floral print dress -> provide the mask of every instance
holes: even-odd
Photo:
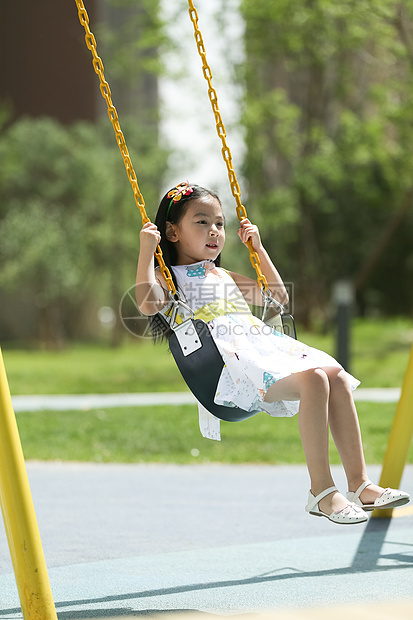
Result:
[[[173,270],[177,280],[180,294],[195,313],[195,317],[206,321],[219,351],[225,363],[217,388],[214,400],[218,404],[229,406],[236,406],[251,412],[265,411],[272,416],[293,416],[299,411],[299,401],[264,402],[265,395],[269,387],[278,380],[295,373],[318,367],[342,367],[335,359],[326,353],[311,347],[272,329],[252,314],[241,292],[232,278],[224,269],[216,267],[214,263],[209,261],[202,261],[191,265],[174,266]],[[361,383],[347,372],[352,390]],[[179,316],[183,321],[186,317],[182,311]]]

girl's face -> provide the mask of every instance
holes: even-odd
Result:
[[[175,243],[178,257],[177,265],[184,265],[191,264],[205,260],[215,260],[222,250],[225,241],[224,218],[220,204],[213,196],[209,195],[191,200],[184,215],[177,224],[168,223],[166,232],[168,240]]]

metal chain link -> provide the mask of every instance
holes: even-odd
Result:
[[[208,84],[208,94],[215,118],[217,133],[222,142],[222,155],[227,167],[228,175],[232,194],[236,201],[236,210],[239,221],[247,217],[247,213],[245,208],[241,202],[241,193],[233,165],[231,152],[229,147],[226,142],[226,133],[219,108],[217,95],[216,91],[212,85],[212,73],[206,58],[206,53],[202,35],[198,25],[198,13],[192,1],[188,0],[190,18],[193,24],[194,30],[194,34],[198,51],[202,61],[202,68],[204,77]],[[267,281],[260,268],[260,260],[258,254],[253,248],[251,240],[247,243],[250,254],[250,261],[257,274],[257,281],[262,291],[269,292]]]
[[[89,18],[83,0],[75,0],[78,11],[79,20],[85,31],[85,39],[87,47],[91,51],[93,59],[93,67],[99,78],[101,93],[106,102],[107,106],[108,115],[116,135],[116,139],[124,162],[125,167],[133,192],[136,204],[140,212],[142,219],[142,225],[150,221],[146,211],[144,198],[139,188],[138,182],[120,125],[116,109],[111,100],[111,91],[108,83],[105,78],[103,64],[101,59],[97,54],[97,49],[96,40],[89,27]],[[177,292],[170,272],[164,261],[161,248],[158,244],[155,255],[168,288],[172,295],[176,295]]]

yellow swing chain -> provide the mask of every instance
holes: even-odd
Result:
[[[116,139],[124,162],[125,167],[133,192],[136,204],[140,212],[142,219],[142,225],[150,221],[146,211],[144,198],[139,188],[138,182],[120,125],[116,109],[112,102],[110,87],[104,76],[104,69],[102,61],[97,52],[96,40],[89,27],[89,18],[83,0],[75,0],[78,11],[79,20],[85,31],[85,39],[87,47],[91,51],[93,58],[93,67],[99,78],[101,93],[106,102],[109,117],[116,135]],[[155,254],[163,276],[172,295],[176,295],[176,289],[170,272],[164,261],[160,246],[158,244]]]
[[[93,59],[93,67],[99,78],[101,93],[106,102],[108,115],[115,132],[116,138],[133,192],[136,204],[141,214],[143,224],[150,221],[146,211],[144,198],[139,188],[138,182],[120,125],[117,112],[111,98],[111,91],[109,85],[104,76],[104,67],[101,59],[98,55],[96,40],[89,27],[89,18],[83,0],[75,0],[78,11],[79,20],[85,31],[85,39],[87,47],[91,51]],[[204,77],[208,83],[208,94],[215,117],[217,132],[223,146],[221,151],[228,170],[228,176],[232,192],[237,204],[236,210],[239,221],[247,217],[247,212],[241,201],[241,192],[233,166],[231,152],[226,142],[226,132],[218,105],[217,93],[212,84],[212,73],[207,61],[205,49],[201,32],[198,26],[198,14],[192,0],[188,0],[190,18],[193,23],[198,52],[202,61]],[[248,246],[250,254],[250,261],[256,272],[259,286],[263,291],[268,291],[267,281],[260,268],[260,260],[250,240]],[[176,295],[176,289],[170,272],[164,261],[161,249],[158,244],[155,254],[164,278],[171,293]]]
[[[212,73],[206,57],[206,53],[202,35],[198,25],[198,13],[192,1],[188,0],[190,18],[193,24],[195,38],[199,55],[200,55],[202,62],[203,75],[208,84],[208,95],[215,118],[217,133],[222,142],[222,147],[221,151],[227,167],[228,175],[232,193],[236,201],[236,210],[239,221],[247,217],[247,213],[245,208],[241,202],[241,193],[233,165],[231,152],[226,141],[226,133],[219,108],[216,90],[212,85]],[[260,260],[256,251],[253,248],[252,243],[249,239],[248,246],[250,254],[250,261],[256,272],[258,284],[263,292],[270,293],[267,281],[260,268]]]

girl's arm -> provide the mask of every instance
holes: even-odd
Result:
[[[157,246],[160,241],[160,234],[154,223],[147,222],[140,231],[140,247],[137,271],[135,293],[138,306],[141,312],[146,315],[153,315],[160,311],[168,302],[168,292],[161,282],[164,282],[161,272],[157,269],[155,272],[153,256]],[[156,271],[160,274],[157,276]]]
[[[260,260],[260,267],[263,274],[266,277],[268,285],[274,299],[285,306],[288,302],[288,294],[281,277],[268,254],[262,244],[259,233],[258,228],[247,219],[240,221],[240,227],[238,234],[242,242],[246,245],[248,239],[251,239],[254,250],[256,251]],[[232,276],[242,293],[247,302],[254,305],[263,305],[260,287],[257,282],[239,274],[230,272]]]

